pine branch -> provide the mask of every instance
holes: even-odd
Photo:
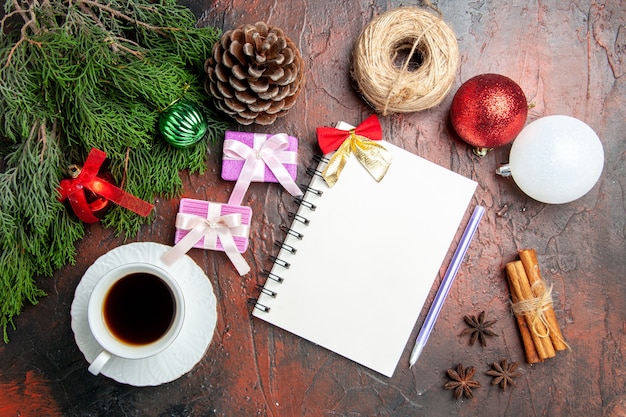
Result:
[[[37,286],[38,277],[52,275],[56,269],[75,261],[77,241],[83,237],[85,226],[58,199],[57,187],[68,164],[82,164],[92,146],[108,153],[110,172],[125,190],[149,202],[157,195],[172,197],[183,191],[179,171],[201,172],[206,169],[207,144],[221,138],[227,125],[204,104],[210,101],[203,89],[203,63],[220,34],[216,28],[197,28],[191,11],[172,0],[162,0],[156,4],[148,0],[61,0],[57,1],[7,0],[0,38],[0,194],[0,246],[3,250],[0,256],[0,325],[8,342],[8,327],[27,301],[33,304],[44,294]],[[209,133],[198,145],[182,150],[170,148],[157,131],[158,113],[183,95],[203,108],[208,121]],[[103,225],[114,228],[116,234],[133,236],[147,220],[121,207],[113,207],[103,221]]]
[[[118,10],[109,6],[96,1],[86,0],[79,0],[78,3],[79,6],[84,4],[91,7],[97,8],[105,12],[109,13],[115,17],[129,22],[135,26],[144,28],[150,31],[162,34],[166,32],[173,31],[178,31],[182,29],[175,27],[164,27],[154,26],[140,20],[131,17]]]

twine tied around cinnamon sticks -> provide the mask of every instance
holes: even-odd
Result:
[[[535,250],[531,249],[519,250],[520,260],[513,261],[506,264],[506,272],[511,293],[512,310],[515,315],[523,342],[527,362],[532,364],[539,362],[556,355],[556,351],[571,349],[564,339],[552,305],[552,287],[546,287],[541,275]]]
[[[531,291],[535,293],[539,292],[539,296],[526,300],[521,300],[516,303],[511,303],[511,308],[514,314],[519,315],[532,315],[534,318],[532,323],[531,330],[536,333],[539,337],[548,337],[550,333],[549,323],[547,321],[545,317],[545,312],[552,307],[552,298],[551,294],[552,290],[552,286],[545,288],[545,284],[542,282],[535,282],[531,287]],[[542,322],[545,326],[545,330],[538,328],[538,322]],[[540,287],[542,289],[536,289],[536,287]]]
[[[360,34],[353,51],[351,74],[365,100],[378,112],[384,116],[391,113],[415,112],[433,107],[440,103],[449,92],[455,80],[459,61],[459,50],[456,36],[452,30],[443,20],[437,9],[427,0],[425,4],[437,11],[437,15],[416,7],[400,7],[388,11],[373,19]],[[405,56],[402,66],[396,62]]]

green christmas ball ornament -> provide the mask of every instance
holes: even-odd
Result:
[[[204,137],[208,129],[206,120],[199,106],[191,102],[184,100],[180,100],[170,106],[161,113],[159,120],[159,128],[166,141],[173,146],[179,148],[184,148],[193,145]]]

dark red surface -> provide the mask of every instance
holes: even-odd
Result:
[[[524,0],[464,1],[437,1],[437,5],[458,36],[461,58],[455,90],[470,77],[483,73],[502,73],[517,82],[533,105],[528,122],[544,115],[565,114],[579,118],[591,126],[602,139],[606,156],[604,172],[597,185],[582,199],[563,205],[546,205],[526,197],[512,181],[494,175],[495,168],[508,160],[508,144],[480,159],[452,132],[448,116],[452,94],[438,107],[418,113],[381,117],[384,139],[479,182],[473,203],[485,205],[487,211],[422,357],[411,370],[406,366],[413,341],[426,313],[422,312],[394,377],[387,378],[250,316],[249,298],[257,295],[256,285],[265,282],[261,270],[270,266],[268,255],[277,253],[273,241],[284,238],[279,226],[290,224],[287,213],[296,203],[276,184],[252,184],[244,202],[252,207],[256,221],[245,257],[253,272],[240,278],[223,253],[192,249],[190,255],[205,271],[218,297],[218,320],[213,342],[195,369],[175,381],[158,387],[140,388],[119,384],[103,376],[92,377],[72,335],[69,312],[75,289],[84,272],[100,255],[125,242],[95,223],[79,246],[79,261],[40,283],[48,294],[37,306],[27,306],[16,320],[9,344],[0,346],[0,415],[5,416],[412,416],[626,416],[626,251],[625,174],[626,140],[626,2],[619,0],[600,3],[591,0],[528,2]],[[318,151],[314,129],[341,119],[356,124],[373,112],[352,88],[348,72],[351,49],[361,29],[377,14],[407,2],[394,1],[219,1],[189,1],[201,24],[226,29],[261,20],[283,28],[302,51],[307,68],[305,88],[290,114],[258,132],[287,132],[300,138],[299,183],[308,181],[303,169]],[[523,248],[536,248],[544,278],[554,285],[554,309],[571,350],[558,353],[556,357],[532,366],[526,365],[515,321],[510,314],[509,294],[502,268]],[[201,176],[184,174],[185,196],[226,202],[234,183],[219,179],[221,149],[218,143],[210,149],[209,170]],[[155,201],[155,221],[145,226],[135,240],[172,243],[178,199]],[[475,379],[482,383],[472,399],[454,400],[451,391],[444,390],[446,369],[461,364],[478,368]],[[499,337],[488,339],[488,347],[469,346],[462,317],[486,310]],[[521,362],[516,385],[503,393],[485,374],[491,363],[505,359]]]

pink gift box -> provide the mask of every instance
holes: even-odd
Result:
[[[257,151],[273,134],[226,131],[224,141],[231,140],[240,142]],[[297,174],[297,164],[298,138],[291,136],[287,136],[288,142],[287,148],[282,151],[279,158],[291,177],[295,181]],[[236,181],[239,177],[244,163],[244,159],[231,157],[224,155],[222,163],[222,170],[221,175],[222,179],[229,181]],[[273,172],[263,163],[256,168],[251,182],[279,182]]]
[[[237,205],[218,203],[186,198],[182,198],[180,202],[179,213],[189,214],[199,216],[203,218],[208,218],[209,214],[221,216],[232,214],[241,214],[241,221],[242,225],[231,231],[236,245],[239,252],[243,253],[247,250],[249,243],[249,233],[252,211],[251,207]],[[225,251],[218,237],[217,242],[215,247],[205,247],[204,237],[203,237],[192,246],[195,248],[210,249],[214,250]],[[177,243],[189,233],[189,230],[177,228],[175,234],[175,243]]]

